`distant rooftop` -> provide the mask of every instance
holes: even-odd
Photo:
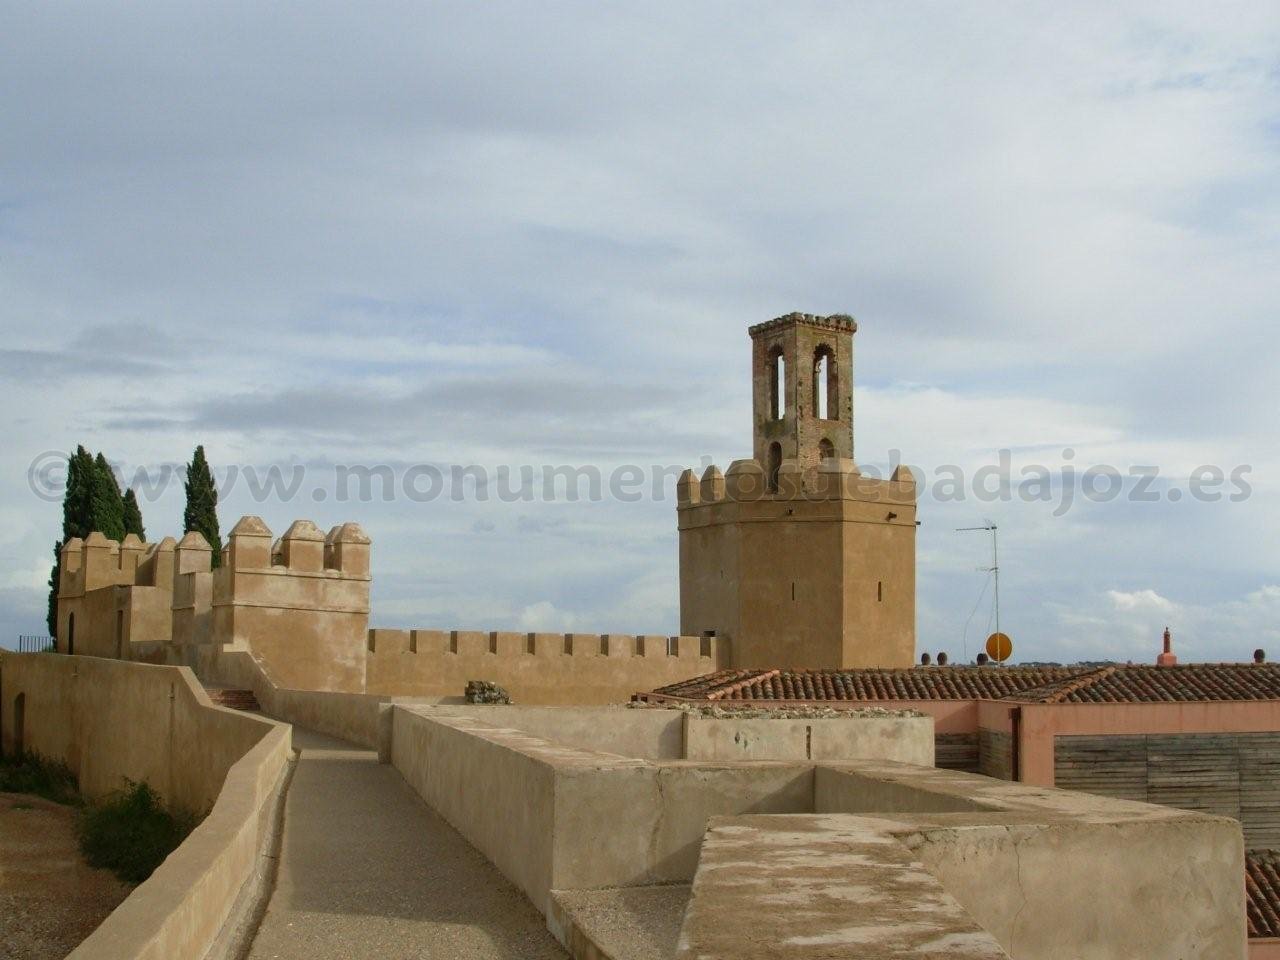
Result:
[[[1280,850],[1251,850],[1246,852],[1246,906],[1248,922],[1248,934],[1250,938],[1271,938],[1280,937]]]
[[[1066,666],[924,666],[902,669],[808,670],[751,670],[723,671],[660,688],[640,699],[728,702],[747,701],[842,702],[870,702],[900,700],[1001,700],[1038,703],[1142,703],[1280,700],[1280,664],[1226,664]]]

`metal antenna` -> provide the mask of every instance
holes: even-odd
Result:
[[[997,524],[987,518],[982,526],[956,528],[956,532],[987,531],[992,534],[992,567],[979,569],[993,574],[994,582],[995,631],[998,635],[1001,631],[1000,626],[999,573]]]

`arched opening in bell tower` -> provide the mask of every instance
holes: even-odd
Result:
[[[837,368],[835,354],[830,346],[824,344],[817,347],[814,353],[813,374],[813,416],[817,419],[838,419],[838,391]]]
[[[774,420],[783,420],[785,415],[786,365],[785,357],[781,346],[776,346],[770,352],[769,370],[770,382],[770,417]]]

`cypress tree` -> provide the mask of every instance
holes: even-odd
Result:
[[[217,491],[202,445],[197,445],[192,460],[187,466],[185,486],[186,506],[184,513],[184,532],[196,531],[202,534],[212,549],[212,564],[214,568],[220,566],[222,546],[216,510],[217,502]]]
[[[125,491],[123,502],[123,512],[124,526],[126,535],[130,533],[137,535],[140,540],[146,541],[145,530],[139,504],[134,490],[131,488]]]
[[[69,458],[63,504],[62,538],[54,543],[55,560],[49,580],[49,593],[47,623],[50,635],[56,634],[57,624],[57,596],[60,577],[60,553],[65,542],[75,537],[84,538],[95,528],[92,505],[93,484],[97,469],[95,461],[81,444]]]
[[[98,453],[94,465],[94,473],[91,498],[92,520],[92,529],[102,532],[109,540],[121,541],[125,535],[124,506],[120,489],[114,473],[102,453]]]
[[[93,529],[93,484],[96,468],[92,455],[81,444],[69,459],[66,489],[63,504],[63,541],[77,537],[84,539]]]

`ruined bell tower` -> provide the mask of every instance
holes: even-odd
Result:
[[[795,460],[803,470],[816,468],[823,459],[853,459],[853,337],[858,325],[849,315],[817,316],[795,313],[748,328],[752,342],[754,458],[775,476],[783,460]]]
[[[712,465],[699,477],[686,470],[677,486],[680,551],[681,631],[686,635],[714,635],[728,641],[729,658],[734,668],[836,669],[858,667],[907,667],[914,663],[916,487],[910,471],[901,466],[887,479],[861,473],[853,459],[853,338],[858,326],[851,316],[792,313],[751,327],[753,395],[753,458],[735,461],[724,474]]]

